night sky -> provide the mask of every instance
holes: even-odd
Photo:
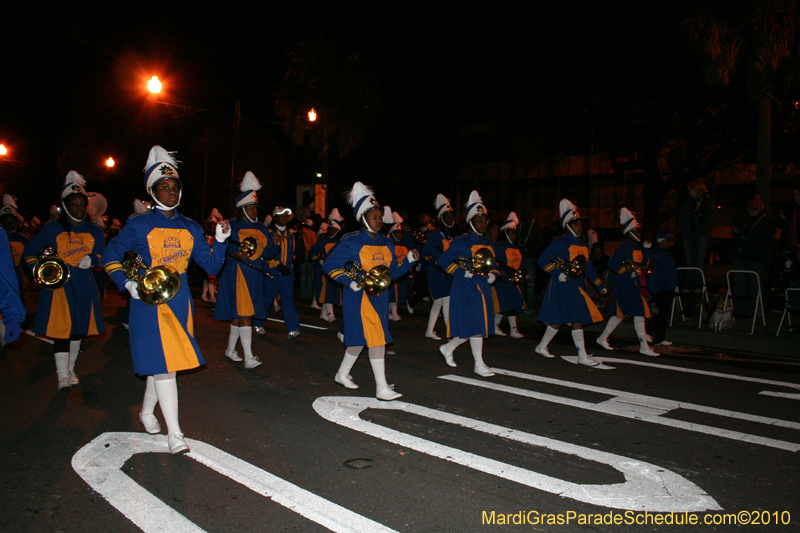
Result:
[[[588,110],[686,97],[703,82],[685,67],[685,51],[677,25],[691,13],[692,1],[666,2],[307,2],[220,3],[210,7],[165,7],[165,3],[111,3],[99,9],[59,3],[53,7],[5,6],[1,26],[0,141],[13,150],[2,168],[3,191],[19,195],[23,214],[40,216],[55,199],[68,165],[75,164],[110,201],[109,215],[125,219],[134,196],[145,197],[140,176],[149,147],[156,142],[185,154],[215,122],[229,120],[235,100],[240,100],[243,120],[250,120],[273,138],[283,161],[272,173],[285,176],[272,203],[290,203],[299,159],[313,157],[313,150],[292,148],[276,122],[271,96],[289,66],[288,54],[309,38],[334,36],[366,62],[381,84],[381,107],[376,127],[364,144],[337,164],[342,181],[361,179],[376,187],[379,200],[412,210],[424,208],[436,193],[436,183],[429,183],[421,204],[419,191],[396,191],[397,177],[408,169],[408,147],[427,139],[458,139],[453,133],[463,126],[522,119],[532,129],[544,127],[542,118],[555,109],[580,116]],[[183,118],[148,100],[143,84],[156,73],[168,88],[160,98],[197,109],[216,109]],[[213,176],[210,190],[227,199],[230,169],[227,176]],[[107,175],[101,165],[108,153],[119,161],[114,174]],[[200,194],[186,183],[189,201]]]

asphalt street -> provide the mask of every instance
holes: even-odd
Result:
[[[454,353],[458,368],[446,366],[435,341],[423,337],[427,314],[406,315],[390,327],[394,342],[387,352],[387,378],[404,397],[394,402],[378,402],[366,352],[351,371],[359,390],[347,390],[332,381],[344,350],[335,335],[341,321],[327,324],[303,300],[298,302],[303,334],[290,341],[282,322],[268,321],[266,335],[254,337],[254,351],[265,364],[251,371],[223,357],[230,325],[212,320],[209,304],[196,299],[196,329],[207,367],[178,375],[181,425],[193,452],[187,455],[169,456],[165,436],[147,436],[137,419],[145,382],[133,373],[127,331],[119,325],[123,299],[112,291],[103,303],[106,334],[86,340],[76,368],[82,384],[57,393],[51,343],[29,335],[0,354],[2,492],[0,530],[12,532],[134,531],[389,531],[414,532],[498,531],[791,531],[800,526],[800,363],[793,359],[682,346],[659,348],[661,358],[639,356],[628,339],[611,337],[618,350],[600,354],[609,370],[574,365],[570,332],[562,331],[551,344],[551,352],[566,358],[544,359],[532,351],[543,329],[527,314],[520,320],[525,339],[491,338],[485,341],[484,358],[498,375],[487,379],[475,376],[467,343]],[[695,518],[697,526],[680,525]]]

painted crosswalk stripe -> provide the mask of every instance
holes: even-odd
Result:
[[[491,368],[496,374],[505,375],[522,379],[557,385],[615,396],[611,399],[597,404],[496,383],[453,375],[438,376],[442,379],[530,398],[612,415],[644,421],[710,435],[762,445],[794,452],[800,450],[800,444],[689,422],[662,417],[666,413],[680,408],[712,414],[719,416],[743,420],[793,429],[800,429],[800,423],[793,422],[671,400],[592,386],[580,383],[559,380],[496,368]]]
[[[141,433],[104,433],[83,447],[72,458],[73,469],[95,490],[145,533],[203,533],[204,530],[176,511],[125,474],[120,468],[134,455],[145,453],[169,453],[166,436]],[[186,439],[192,451],[184,456],[203,464],[221,474],[270,499],[292,511],[335,532],[348,533],[393,533],[393,530],[331,502],[210,445],[191,439]]]
[[[314,403],[314,408],[323,418],[365,434],[457,464],[567,498],[608,508],[655,512],[696,512],[721,509],[719,504],[699,487],[685,478],[665,468],[634,459],[572,444],[400,401],[382,402],[374,398],[354,397],[320,397]],[[625,476],[624,483],[597,484],[593,485],[570,482],[420,438],[361,419],[359,414],[366,409],[397,410],[459,426],[524,444],[541,447],[612,467]]]

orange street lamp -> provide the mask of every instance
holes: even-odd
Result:
[[[2,144],[0,144],[0,156],[4,156],[6,155],[8,151],[6,147]]]
[[[157,76],[153,76],[149,81],[147,85],[149,92],[155,94],[161,93],[162,85]]]
[[[109,157],[106,161],[105,163],[108,168],[113,168],[115,165],[115,160],[111,157]]]
[[[316,121],[317,117],[317,114],[314,108],[312,108],[308,113],[308,118],[310,122],[312,122]]]

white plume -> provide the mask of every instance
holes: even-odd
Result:
[[[354,208],[360,199],[367,196],[374,196],[373,190],[360,182],[356,182],[353,186],[351,190],[345,194],[346,199],[349,205]]]
[[[635,218],[635,217],[631,211],[624,207],[622,207],[620,211],[620,216],[619,218],[620,224],[624,226],[630,220]]]
[[[512,222],[516,225],[517,225],[521,222],[520,221],[518,217],[514,211],[510,212],[507,218],[506,222]]]
[[[170,152],[158,145],[154,145],[151,149],[148,156],[147,162],[144,168],[145,171],[154,165],[164,162],[168,163],[177,169],[178,165],[178,162],[176,158],[177,152]]]
[[[247,171],[240,185],[240,191],[244,192],[249,191],[257,191],[261,189],[262,185],[258,179],[251,171]]]
[[[560,201],[559,206],[559,217],[563,217],[565,213],[571,210],[577,211],[577,207],[570,201],[565,198]]]
[[[392,213],[393,217],[393,223],[396,224],[401,224],[404,220],[398,213],[394,212]]]
[[[17,203],[16,205],[17,198],[9,194],[4,194],[3,199],[3,206],[7,206],[11,207],[15,209],[18,209]]]
[[[439,210],[441,206],[446,205],[450,205],[450,200],[442,194],[438,194],[435,200],[434,205],[434,206],[437,211]]]
[[[466,206],[469,206],[476,203],[483,203],[482,199],[476,190],[474,190],[470,193]]]
[[[390,207],[387,205],[388,206],[384,206],[384,211],[382,220],[384,224],[390,224],[390,225],[394,223],[393,214]]]
[[[80,185],[81,187],[85,187],[86,181],[82,175],[75,171],[71,170],[67,174],[65,182],[65,186],[74,183]]]
[[[148,211],[148,207],[140,200],[139,199],[135,199],[133,203],[134,213],[139,213],[137,214],[145,213]]]

